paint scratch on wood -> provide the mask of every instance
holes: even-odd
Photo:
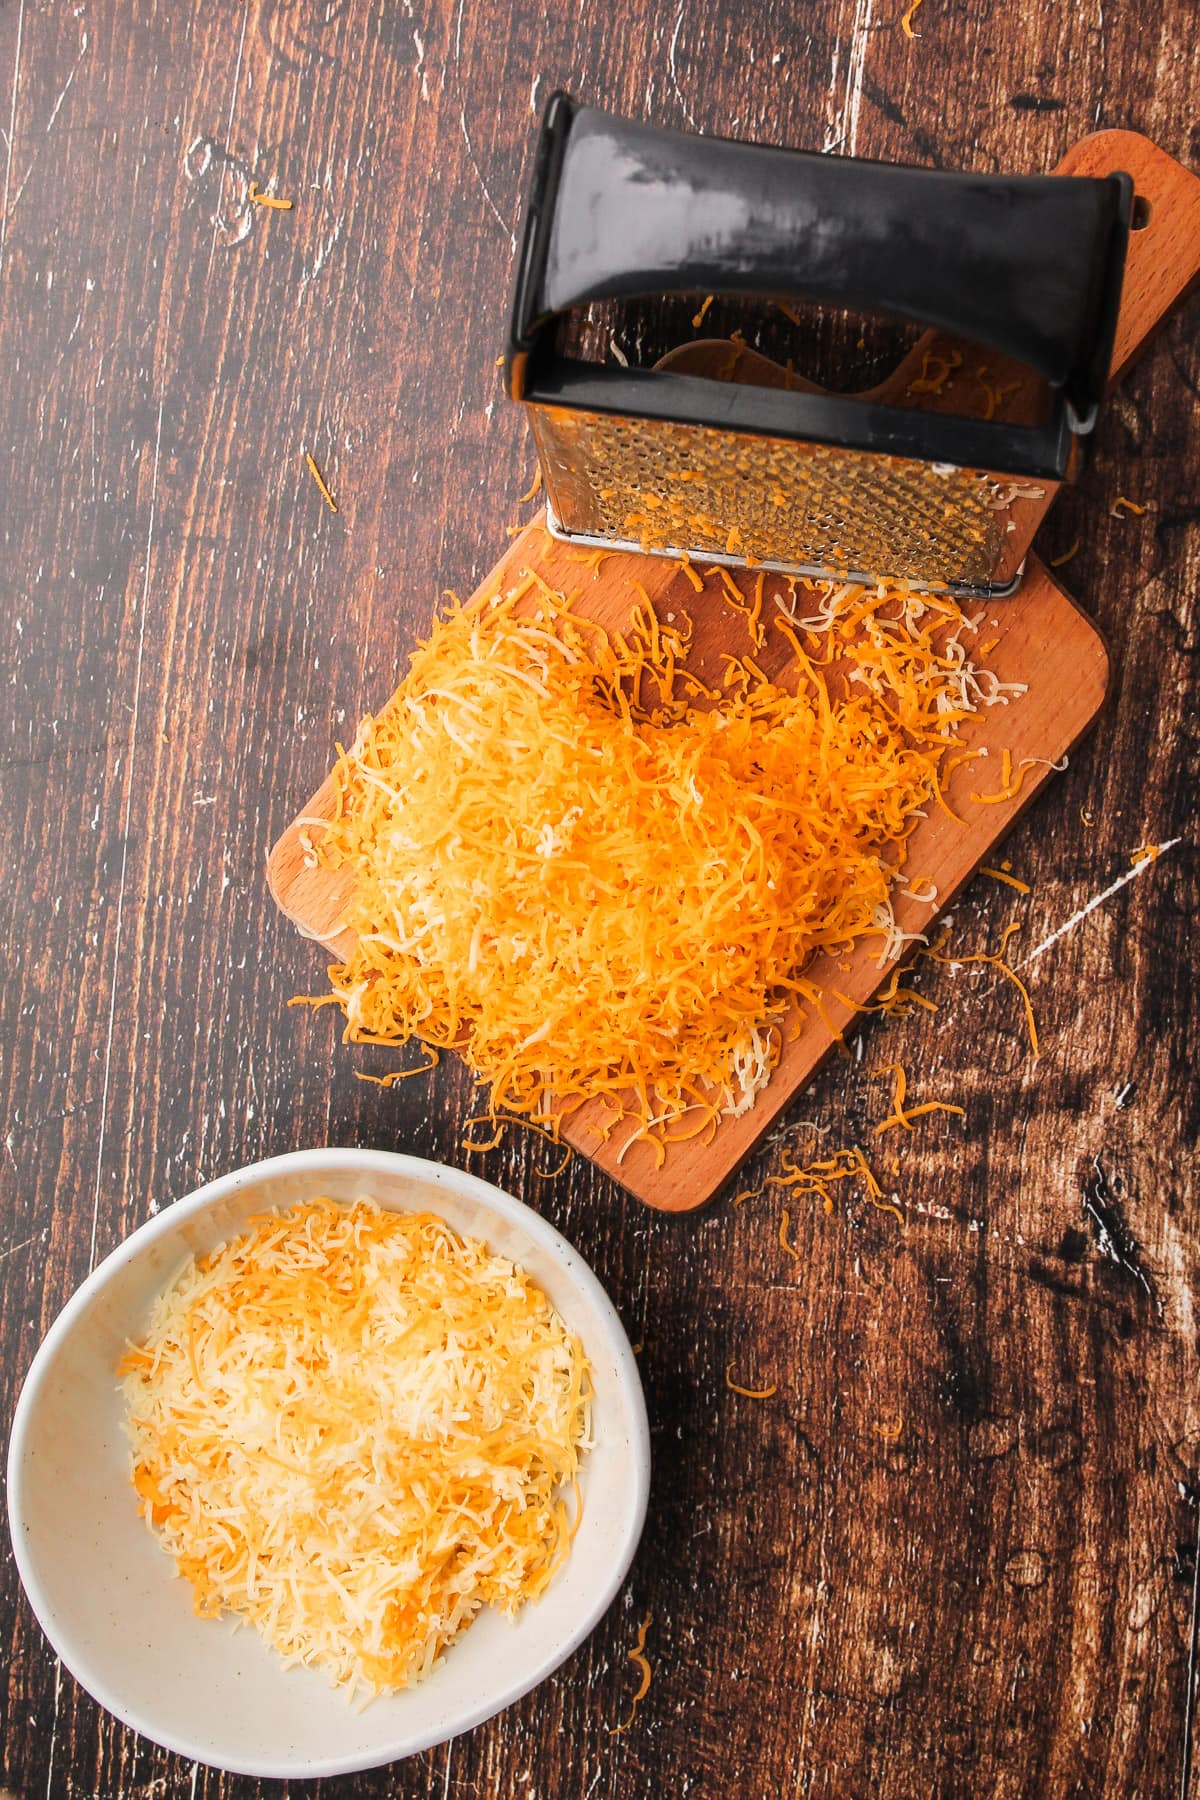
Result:
[[[240,82],[246,33],[250,8],[250,0],[246,0],[238,46],[226,133],[225,153],[213,222],[213,231],[206,278],[211,275],[222,217],[224,194],[232,142],[233,124]]]
[[[684,16],[684,6],[680,5],[670,42],[668,60],[670,79],[678,102],[690,127],[694,130],[698,130],[697,122],[680,85],[677,64],[677,47]]]
[[[0,273],[3,269],[9,215],[9,195],[15,140],[25,1],[20,0],[18,11],[11,97],[9,130],[7,136],[7,152],[3,199],[0,209]]]
[[[1018,969],[1031,965],[1082,923],[1085,919],[1148,869],[1162,856],[1183,841],[1177,836],[1157,846],[1157,855],[1146,855],[1094,897],[1047,937],[1020,963],[1016,965]]]
[[[467,128],[464,104],[460,109],[460,127],[469,158],[486,201],[497,221],[510,240],[514,253],[516,248],[516,237],[512,227],[505,221],[490,192],[473,149]]]

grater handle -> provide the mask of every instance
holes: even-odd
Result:
[[[591,301],[670,292],[750,294],[880,311],[960,335],[1020,361],[1064,394],[1076,431],[1089,429],[1102,396],[1115,328],[1133,185],[1121,172],[1094,178],[977,176],[823,156],[652,127],[586,108],[558,92],[544,115],[520,261],[509,354],[510,388],[519,399],[523,362],[552,318]]]

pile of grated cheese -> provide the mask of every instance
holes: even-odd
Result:
[[[530,569],[516,583],[441,612],[385,712],[367,720],[336,766],[337,816],[311,843],[313,860],[353,875],[345,924],[357,935],[353,952],[329,974],[350,1042],[455,1046],[488,1089],[491,1110],[555,1125],[567,1111],[596,1098],[659,1145],[750,1107],[779,1057],[782,1019],[798,999],[821,1004],[804,971],[815,955],[873,941],[883,963],[904,947],[891,904],[910,832],[932,803],[945,805],[941,767],[965,717],[1012,692],[968,658],[962,635],[975,626],[952,601],[893,588],[811,583],[776,600],[771,625],[794,655],[795,689],[769,680],[751,654],[727,658],[723,692],[706,689],[689,670],[690,625],[682,613],[659,620],[642,589],[625,632],[605,632]],[[763,642],[759,574],[750,649]]]
[[[393,1213],[364,1198],[347,1207],[322,1199],[256,1220],[248,1232],[185,1271],[157,1303],[147,1337],[121,1363],[136,1490],[147,1520],[194,1590],[196,1612],[213,1618],[226,1609],[254,1626],[288,1664],[319,1665],[336,1685],[370,1696],[418,1681],[484,1604],[511,1614],[542,1592],[567,1553],[573,1529],[563,1495],[590,1443],[589,1375],[584,1349],[523,1271],[428,1213]]]

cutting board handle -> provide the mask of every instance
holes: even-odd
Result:
[[[1200,276],[1200,178],[1138,132],[1114,129],[1094,133],[1073,146],[1054,172],[1074,176],[1102,176],[1121,170],[1133,179],[1136,197],[1109,381],[1110,388],[1118,382]]]

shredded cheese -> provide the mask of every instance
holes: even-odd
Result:
[[[370,1696],[420,1680],[484,1604],[512,1613],[544,1589],[567,1553],[572,1530],[564,1498],[589,1442],[589,1376],[583,1348],[522,1270],[428,1213],[392,1213],[363,1198],[346,1207],[324,1198],[255,1221],[247,1232],[186,1269],[156,1305],[148,1334],[121,1362],[136,1493],[155,1534],[193,1587],[196,1612],[210,1618],[227,1609],[251,1623],[288,1664],[319,1665],[338,1686]]]
[[[714,300],[715,295],[709,294],[704,298],[698,312],[692,317],[693,328],[699,330],[703,324],[706,315]]]
[[[1076,536],[1069,548],[1057,557],[1050,559],[1049,568],[1058,568],[1063,566],[1074,558],[1081,546],[1081,538]]]
[[[965,1109],[959,1105],[936,1101],[923,1103],[913,1107],[906,1107],[907,1077],[902,1065],[895,1063],[872,1072],[878,1075],[894,1074],[893,1114],[875,1126],[876,1136],[900,1125],[910,1133],[913,1129],[913,1121],[936,1112],[943,1112],[965,1118]]]
[[[953,350],[945,357],[929,351],[923,353],[921,374],[908,385],[907,394],[927,393],[940,396],[955,371],[962,364],[962,354]],[[930,373],[932,366],[937,373]]]
[[[944,954],[944,945],[949,934],[945,932],[937,944],[919,950],[917,954],[935,962],[952,968],[969,965],[985,965],[997,969],[1018,991],[1021,997],[1034,1059],[1040,1057],[1040,1045],[1031,998],[1027,986],[1005,960],[1005,955],[1010,938],[1021,930],[1021,921],[1012,921],[1003,930],[999,951],[971,953],[967,955],[951,956]]]
[[[916,12],[924,0],[911,0],[911,3],[901,17],[901,27],[906,37],[911,40],[917,38],[920,34],[914,31],[912,22]]]
[[[322,496],[332,512],[337,513],[339,508],[330,491],[314,458],[311,453],[305,452],[305,462]]]
[[[291,210],[293,206],[293,200],[272,196],[262,192],[256,182],[250,182],[248,189],[248,199],[250,203],[262,208],[274,210]]]
[[[1022,895],[1027,895],[1032,891],[1029,884],[1011,874],[1008,867],[997,868],[981,865],[978,872],[1012,888]]]
[[[873,943],[883,965],[923,936],[899,928],[891,905],[911,829],[932,802],[945,806],[943,765],[966,718],[1023,690],[970,661],[962,636],[971,625],[952,600],[898,589],[812,583],[816,610],[806,618],[774,596],[773,625],[794,654],[794,687],[771,680],[752,656],[728,658],[723,693],[711,689],[689,670],[690,620],[661,618],[635,583],[627,628],[605,632],[528,567],[511,586],[489,588],[467,606],[450,597],[386,712],[363,722],[352,750],[338,754],[335,819],[311,841],[318,861],[354,877],[344,921],[356,944],[329,975],[350,1042],[402,1044],[412,1037],[459,1050],[487,1089],[489,1113],[526,1116],[557,1130],[562,1114],[596,1098],[635,1126],[624,1145],[698,1134],[748,1109],[780,1058],[782,1020],[798,1006],[822,1006],[803,969],[815,955]],[[756,574],[752,599],[718,567],[723,590],[741,603],[755,645],[764,639],[765,574]]]
[[[752,1387],[741,1384],[735,1381],[732,1376],[732,1364],[726,1370],[726,1385],[729,1390],[744,1397],[754,1399],[765,1399],[773,1397],[778,1392],[778,1384],[774,1382],[762,1387]]]
[[[631,1726],[641,1703],[650,1687],[652,1678],[652,1670],[645,1653],[645,1648],[648,1631],[653,1621],[653,1614],[647,1613],[640,1624],[635,1644],[627,1653],[627,1658],[639,1671],[639,1686],[632,1696],[628,1717],[619,1725],[612,1728],[610,1735],[617,1735]]]
[[[1122,495],[1118,495],[1109,511],[1111,517],[1120,517],[1122,510],[1138,516],[1144,515],[1148,509],[1147,504],[1139,504]]]

